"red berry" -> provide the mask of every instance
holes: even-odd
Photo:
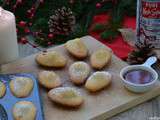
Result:
[[[52,46],[52,42],[51,42],[46,43],[50,46],[51,44]]]
[[[44,2],[44,0],[40,0],[40,4],[43,4]]]
[[[16,30],[17,34],[19,31],[17,28]]]
[[[31,19],[34,17],[34,14],[32,14],[28,17]]]
[[[22,0],[17,0],[16,2],[17,4],[21,4],[22,2]]]
[[[24,21],[20,21],[19,24],[20,27],[25,27],[26,26],[26,22]]]
[[[48,33],[48,38],[51,39],[55,36],[51,33],[49,35]]]
[[[14,5],[13,7],[13,11],[15,11],[17,7],[17,5]]]
[[[118,1],[117,0],[113,0],[111,1],[115,4],[117,4]]]
[[[34,17],[34,11],[30,10],[28,10],[27,13],[27,17],[31,19]]]
[[[28,22],[29,26],[33,26],[32,25],[31,21],[29,24]]]
[[[27,14],[29,15],[33,12],[31,10],[27,10]]]
[[[31,31],[27,28],[25,28],[24,31],[25,33],[29,33]]]
[[[26,38],[24,37],[23,36],[20,40],[20,43],[25,44],[28,42]]]
[[[35,11],[35,7],[34,6],[31,8],[31,12],[34,12]]]
[[[97,3],[96,6],[96,8],[101,8],[102,4],[101,6],[101,3]]]

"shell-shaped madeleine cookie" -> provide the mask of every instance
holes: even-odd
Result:
[[[39,83],[44,87],[50,89],[61,86],[62,83],[60,78],[55,72],[51,71],[41,71],[38,76]]]
[[[14,106],[12,112],[14,120],[35,120],[36,118],[36,111],[37,111],[35,106],[32,102],[26,101],[19,101],[21,102],[17,102]]]
[[[66,65],[67,61],[65,57],[60,53],[56,51],[47,51],[49,52],[45,52],[39,53],[36,57],[36,59],[37,63],[43,66],[48,67],[56,67],[56,68],[60,67],[64,67]]]
[[[83,42],[84,41],[82,41],[78,38],[76,38],[76,39],[68,41],[65,45],[65,46],[69,53],[73,55],[74,57],[78,58],[82,59],[80,58],[85,58],[86,57],[88,53],[88,49],[87,48]]]
[[[100,49],[98,50],[93,53],[92,54],[90,60],[91,66],[96,69],[102,69],[104,67],[110,62],[112,55],[110,51],[106,49]]]
[[[21,98],[29,96],[29,95],[32,91],[34,84],[33,80],[31,78],[23,77],[16,77],[12,80],[11,81],[9,85],[10,85],[10,89],[13,95],[15,95],[17,97]]]
[[[72,82],[78,85],[84,83],[88,76],[90,72],[90,68],[88,64],[84,62],[76,62],[72,64],[69,68],[69,72],[70,78]]]
[[[0,81],[0,98],[1,98],[5,95],[6,91],[6,87],[4,83]]]
[[[72,107],[76,107],[80,106],[83,102],[83,99],[79,92],[74,89],[75,88],[67,87],[58,87],[60,88],[56,88],[49,91],[48,95],[50,99],[54,102],[64,106]]]
[[[87,80],[85,86],[85,88],[92,92],[95,92],[100,90],[109,85],[110,81],[111,83],[112,75],[110,73],[103,71],[102,72],[98,72],[92,73],[94,74],[90,76]]]

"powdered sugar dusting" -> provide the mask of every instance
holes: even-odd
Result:
[[[80,92],[78,92],[75,88],[69,87],[58,87],[60,88],[56,88],[51,90],[52,94],[56,94],[55,95],[65,92],[70,92],[71,91],[77,95],[81,95]]]
[[[72,75],[76,77],[80,77],[84,76],[86,78],[88,75],[90,71],[90,68],[88,64],[84,62],[76,62],[72,64],[69,69],[69,73]]]
[[[105,77],[109,79],[113,78],[112,77],[112,74],[108,72],[104,71],[100,71],[93,73],[88,79],[88,80],[92,79],[97,76],[100,76]]]

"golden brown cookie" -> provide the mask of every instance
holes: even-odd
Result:
[[[36,59],[37,63],[43,66],[48,67],[57,67],[55,68],[64,67],[66,65],[67,61],[65,57],[65,56],[60,53],[56,51],[47,51],[49,52],[45,52],[39,53],[36,57]]]
[[[79,92],[74,89],[75,88],[67,87],[58,87],[60,88],[56,88],[49,91],[48,95],[50,99],[54,102],[64,106],[72,107],[76,107],[80,106],[83,102],[83,99]]]
[[[59,76],[54,72],[52,71],[41,71],[38,76],[39,83],[46,88],[50,89],[61,86],[62,84],[62,83]]]
[[[90,60],[91,66],[96,69],[101,69],[107,65],[110,61],[111,60],[112,54],[109,50],[105,49],[100,49],[96,51],[91,55]]]
[[[104,71],[100,72],[98,72],[92,73],[94,74],[90,76],[87,80],[85,86],[85,88],[92,92],[95,92],[100,90],[103,89],[103,88],[108,86],[111,81],[112,77],[113,76],[109,73]]]
[[[12,112],[14,120],[36,120],[36,111],[37,111],[35,106],[32,102],[26,101],[19,101],[21,102],[17,102],[14,106]]]
[[[68,52],[74,56],[75,57],[81,59],[81,58],[85,58],[87,56],[88,52],[87,48],[80,38],[76,38],[76,39],[68,41],[65,45],[65,47],[68,51]]]
[[[13,95],[17,97],[21,98],[29,96],[32,91],[34,84],[33,80],[31,78],[23,77],[16,77],[12,80],[11,80],[10,84],[8,85],[10,85],[10,89]]]
[[[72,82],[78,85],[84,83],[88,76],[90,72],[90,68],[88,64],[84,62],[76,62],[72,64],[69,68],[69,75]]]
[[[4,83],[0,81],[0,98],[1,98],[5,95],[6,91],[6,87]]]

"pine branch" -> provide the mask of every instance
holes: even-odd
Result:
[[[136,0],[117,0],[118,2],[119,3],[115,4],[111,0],[107,0],[102,2],[102,0],[74,0],[73,4],[69,3],[69,0],[45,0],[43,4],[41,6],[40,1],[41,0],[23,0],[23,2],[21,5],[17,6],[15,13],[17,19],[16,20],[18,24],[20,20],[21,21],[32,22],[33,24],[30,28],[32,33],[33,32],[42,30],[43,36],[37,36],[37,38],[36,42],[41,45],[44,46],[48,46],[46,42],[52,42],[55,44],[60,44],[70,39],[72,39],[76,37],[80,37],[88,34],[88,29],[92,23],[93,17],[97,14],[105,12],[110,12],[111,19],[105,24],[97,24],[96,27],[95,31],[98,30],[102,31],[101,37],[104,39],[112,39],[116,37],[119,33],[118,33],[117,29],[122,27],[122,23],[123,21],[124,15],[135,15],[136,11]],[[48,21],[51,15],[53,15],[55,10],[59,8],[62,8],[64,6],[67,8],[71,8],[75,17],[76,17],[76,26],[73,33],[70,34],[66,36],[67,35],[55,35],[53,39],[49,39],[48,37],[49,31],[48,25]],[[13,11],[13,7],[16,3],[17,0],[10,0],[10,4],[6,4],[4,3],[8,0],[0,0],[0,5],[4,4],[4,9],[6,9],[10,11]],[[27,10],[31,9],[34,5],[36,11],[35,15],[33,19],[29,19],[26,14]],[[24,35],[24,28],[22,29],[18,27],[20,35]],[[102,4],[101,8],[96,8],[96,3],[100,3]],[[45,40],[41,40],[42,37]]]
[[[100,30],[102,31],[101,36],[102,39],[106,39],[113,40],[119,33],[118,29],[122,27],[122,24],[124,17],[128,12],[128,11],[132,11],[133,12],[132,15],[135,15],[136,11],[135,9],[136,4],[136,0],[118,0],[117,4],[113,3],[110,5],[114,7],[110,9],[110,16],[109,23],[107,20],[106,24],[95,25],[94,31],[98,31]]]
[[[93,29],[94,32],[99,31],[104,31],[106,29],[106,25],[98,23],[96,24],[95,25]]]

